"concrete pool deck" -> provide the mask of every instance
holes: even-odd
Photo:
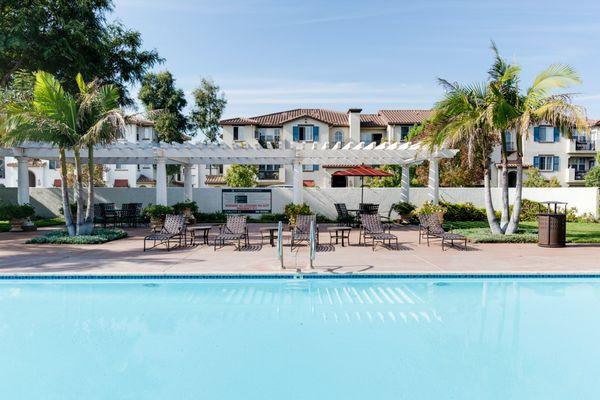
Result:
[[[142,253],[142,242],[149,229],[128,229],[129,238],[100,245],[29,245],[24,243],[28,238],[38,235],[40,231],[32,233],[0,233],[0,275],[46,274],[116,275],[207,274],[279,274],[283,273],[358,274],[383,274],[387,273],[414,274],[600,274],[600,245],[571,245],[559,249],[541,248],[534,244],[469,244],[469,252],[452,248],[442,251],[440,241],[432,242],[430,248],[425,244],[418,245],[418,230],[414,227],[404,227],[391,231],[399,237],[399,248],[392,250],[379,246],[372,252],[371,247],[358,246],[358,230],[353,230],[351,237],[351,246],[329,245],[329,233],[322,227],[320,236],[321,241],[313,270],[309,266],[309,254],[306,245],[291,252],[286,236],[284,251],[285,270],[280,268],[276,247],[271,247],[267,240],[261,246],[258,228],[266,225],[251,224],[251,247],[235,252],[232,245],[214,251],[212,246],[202,245],[177,249],[168,252],[162,247]]]

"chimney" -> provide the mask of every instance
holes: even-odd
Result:
[[[350,108],[347,112],[348,116],[349,128],[349,140],[350,140],[356,143],[360,142],[360,114],[363,109],[357,108]]]

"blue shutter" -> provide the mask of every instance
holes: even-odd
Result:
[[[534,133],[533,137],[535,142],[539,142],[539,127],[534,127]]]
[[[560,131],[558,127],[554,127],[554,142],[558,142],[560,139]]]
[[[299,128],[298,126],[294,126],[293,129],[293,141],[297,142],[298,140],[299,142]]]
[[[313,167],[313,171],[317,171],[319,170],[319,166],[318,164],[314,164]]]
[[[558,156],[554,156],[553,159],[553,171],[559,171],[559,166],[560,158]]]
[[[319,142],[319,127],[317,126],[313,126],[313,141],[317,142],[318,140]]]
[[[534,168],[539,169],[540,167],[540,157],[538,156],[534,156],[533,159],[533,164]]]

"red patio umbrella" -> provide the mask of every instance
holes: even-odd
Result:
[[[338,171],[335,172],[331,175],[338,176],[350,176],[355,177],[357,176],[361,178],[361,203],[363,203],[364,195],[364,177],[388,177],[393,176],[393,174],[374,168],[364,165],[360,165],[346,170]]]

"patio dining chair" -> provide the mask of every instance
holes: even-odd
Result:
[[[293,250],[294,245],[304,241],[309,243],[310,239],[310,227],[313,222],[315,226],[316,244],[319,245],[319,229],[316,223],[316,214],[311,214],[309,215],[298,215],[296,219],[296,224],[292,227],[291,236],[291,250]]]
[[[182,241],[185,242],[185,233],[186,229],[185,224],[185,217],[181,214],[176,215],[172,214],[166,215],[164,223],[160,231],[152,233],[144,238],[144,251],[154,248],[162,244],[166,245],[167,252],[171,249],[170,245],[172,241],[177,241],[180,248],[182,245]],[[146,248],[146,241],[153,241],[153,247]]]
[[[345,203],[335,203],[334,205],[336,209],[337,215],[337,221],[339,226],[356,226],[356,218],[350,214]]]
[[[454,248],[454,241],[464,242],[464,250],[468,250],[467,243],[467,238],[463,235],[446,231],[443,227],[441,222],[437,214],[423,214],[418,216],[419,222],[419,245],[423,237],[425,237],[429,247],[430,243],[430,238],[442,239],[442,250],[445,250],[445,246],[447,242],[450,242],[450,246]]]
[[[222,248],[226,242],[238,242],[237,248],[238,252],[241,248],[242,239],[247,247],[249,244],[249,240],[247,224],[247,216],[241,215],[227,215],[227,220],[225,225],[220,227],[220,233],[215,237],[214,244],[214,250],[218,249],[216,244],[220,244]]]
[[[362,232],[361,232],[365,245],[368,244],[368,239],[372,239],[372,249],[374,252],[377,242],[380,242],[385,245],[387,240],[389,247],[394,239],[397,249],[398,245],[398,239],[396,235],[390,233],[390,226],[384,227],[380,219],[378,214],[365,214],[361,216],[362,228]]]

